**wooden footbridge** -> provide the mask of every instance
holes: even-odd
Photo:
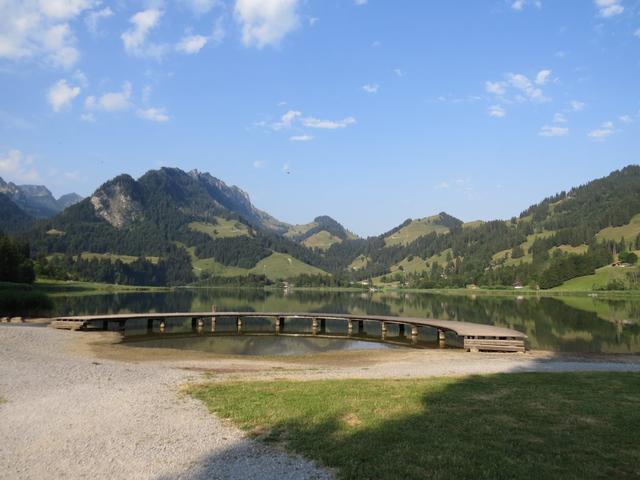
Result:
[[[147,331],[152,332],[155,325],[160,332],[164,332],[168,321],[190,319],[193,330],[201,333],[206,332],[216,333],[217,319],[230,318],[235,321],[235,330],[237,334],[243,334],[243,320],[250,318],[274,318],[274,334],[286,333],[285,321],[293,319],[308,319],[311,323],[313,335],[325,334],[327,320],[341,320],[346,322],[348,336],[354,335],[354,324],[358,334],[364,333],[364,322],[374,322],[379,325],[382,340],[387,336],[387,326],[397,324],[399,337],[406,337],[409,330],[412,343],[417,343],[420,328],[436,328],[438,341],[443,345],[446,332],[451,332],[463,340],[463,348],[468,351],[493,351],[524,352],[526,335],[515,330],[488,325],[457,321],[404,317],[324,313],[249,312],[219,312],[214,310],[210,312],[143,313],[131,314],[65,316],[52,319],[50,327],[75,330],[107,330],[115,323],[119,330],[124,330],[126,323],[133,320],[140,322],[146,320]]]

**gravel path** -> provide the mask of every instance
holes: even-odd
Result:
[[[85,478],[100,479],[273,479],[329,478],[328,474],[308,462],[265,447],[245,438],[240,431],[224,424],[213,416],[198,402],[175,393],[179,386],[189,380],[193,373],[156,364],[135,364],[91,359],[70,352],[73,333],[46,328],[2,325],[0,329],[0,397],[5,401],[0,406],[0,479]]]

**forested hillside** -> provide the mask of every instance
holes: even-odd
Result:
[[[408,221],[378,236],[361,240],[329,216],[321,216],[304,225],[288,225],[255,208],[246,193],[205,173],[168,168],[150,171],[137,180],[123,174],[103,184],[95,193],[50,219],[33,220],[0,193],[1,228],[30,241],[38,272],[47,276],[123,283],[184,284],[199,281],[226,283],[230,277],[277,280],[295,277],[307,284],[344,284],[365,281],[424,288],[443,287],[527,285],[550,289],[572,278],[589,275],[617,260],[633,264],[634,251],[640,250],[640,166],[629,166],[608,176],[545,199],[512,219],[465,223],[446,213]]]

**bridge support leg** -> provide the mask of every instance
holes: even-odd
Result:
[[[211,333],[215,333],[216,327],[216,318],[217,317],[213,316],[211,318]],[[211,309],[212,313],[216,313],[216,309],[215,305],[212,305]]]
[[[381,338],[384,340],[386,338],[387,332],[387,327],[386,322],[381,322]]]
[[[161,333],[164,333],[166,327],[166,323],[165,320],[161,320],[159,327]]]
[[[364,321],[362,320],[358,320],[358,333],[360,334],[364,333]]]
[[[347,319],[347,324],[348,336],[352,336],[353,332],[353,321],[349,319],[348,321]]]
[[[441,329],[438,329],[437,333],[438,343],[440,348],[444,348],[445,346],[446,337],[445,335],[445,331]]]
[[[242,321],[241,317],[236,317],[236,330],[237,334],[242,334]]]
[[[317,318],[313,318],[312,323],[312,334],[315,335],[318,333],[318,329],[319,323]]]
[[[400,337],[404,337],[405,335],[405,324],[399,324],[398,327],[398,332],[399,330],[398,336]]]
[[[198,333],[202,333],[204,329],[204,319],[202,318],[198,318],[197,323],[197,331]]]
[[[411,331],[411,338],[412,344],[417,344],[418,340],[418,327],[414,325],[413,324]]]
[[[284,318],[282,317],[277,317],[275,320],[275,331],[276,335],[280,333],[283,329],[284,323]]]

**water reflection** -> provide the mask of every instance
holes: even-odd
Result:
[[[229,355],[300,355],[336,351],[350,351],[383,349],[396,348],[389,344],[355,340],[309,337],[281,336],[208,336],[204,337],[194,336],[178,336],[174,335],[169,337],[139,340],[127,342],[131,346],[150,348],[167,348],[205,352]]]
[[[243,289],[233,290],[209,289],[180,289],[167,292],[107,294],[86,296],[60,296],[55,298],[55,313],[67,315],[110,313],[190,311],[209,311],[214,304],[218,311],[274,311],[342,313],[422,317],[466,321],[500,326],[520,330],[529,336],[529,346],[534,349],[571,352],[640,353],[640,299],[606,299],[587,297],[562,297],[458,296],[424,293],[370,293],[293,291],[286,295],[279,291]],[[263,328],[274,328],[266,319]],[[328,323],[327,328],[335,328]]]

